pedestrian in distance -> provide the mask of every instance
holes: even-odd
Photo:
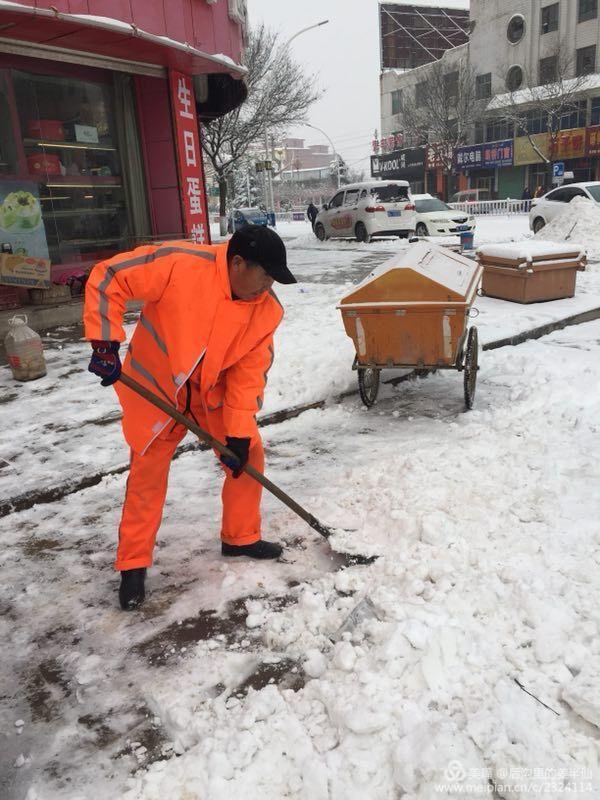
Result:
[[[262,486],[242,470],[246,463],[263,472],[264,452],[255,416],[260,409],[268,373],[274,359],[273,336],[284,312],[272,289],[273,282],[288,284],[297,282],[288,267],[285,246],[276,232],[263,226],[244,226],[226,243],[208,246],[179,241],[143,246],[95,265],[87,282],[84,313],[85,335],[93,347],[89,370],[101,378],[103,386],[114,385],[123,410],[123,432],[131,450],[130,470],[119,530],[116,567],[121,573],[119,600],[123,610],[135,609],[144,601],[146,569],[151,566],[155,540],[161,521],[170,464],[176,448],[187,432],[185,427],[176,423],[118,380],[121,370],[164,399],[221,441],[236,455],[236,461],[221,457],[225,474],[222,496],[221,552],[224,557],[246,556],[255,559],[279,558],[283,547],[261,538],[260,506]],[[124,338],[123,315],[128,300],[140,300],[145,303],[122,366],[119,353]]]
[[[307,216],[311,224],[313,230],[314,230],[315,222],[319,212],[317,208],[312,201],[311,201],[307,209]]]
[[[546,192],[544,187],[543,185],[539,185],[536,189],[534,196],[536,199],[544,196]]]
[[[529,210],[528,204],[532,197],[531,192],[528,186],[526,186],[523,191],[522,196],[523,203],[522,204],[522,211],[525,212]]]

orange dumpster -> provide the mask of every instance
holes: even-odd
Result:
[[[484,269],[482,288],[482,294],[492,297],[525,304],[573,297],[575,293],[577,271],[585,271],[586,253],[582,247],[568,243],[555,243],[544,241],[536,241],[510,244],[482,246],[477,250],[477,259]]]
[[[467,329],[467,320],[481,279],[482,267],[477,263],[445,248],[423,242],[410,246],[374,271],[340,301],[339,306],[347,335],[353,340],[356,352],[354,368],[358,370],[359,388],[364,404],[370,407],[377,397],[380,370],[387,368],[415,368],[421,370],[454,369],[465,372],[465,401],[468,408],[473,406],[478,365],[477,328]]]

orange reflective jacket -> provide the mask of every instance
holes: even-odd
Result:
[[[179,392],[201,362],[200,393],[207,411],[221,410],[226,435],[234,437],[253,437],[257,432],[255,414],[260,409],[268,371],[274,358],[273,333],[283,317],[283,309],[273,292],[265,292],[253,301],[234,301],[231,296],[226,254],[227,245],[195,245],[188,241],[174,241],[139,248],[95,265],[87,282],[84,313],[85,336],[89,339],[123,341],[125,337],[122,323],[126,301],[136,299],[145,302],[123,366],[125,372],[180,409],[185,403],[185,392]],[[117,381],[115,385],[123,410],[123,429],[127,442],[135,452],[142,453],[170,422],[170,418]]]

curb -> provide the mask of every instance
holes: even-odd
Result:
[[[482,350],[486,351],[496,349],[507,346],[515,346],[530,340],[538,339],[549,334],[567,327],[581,324],[595,320],[600,318],[600,308],[596,308],[555,321],[506,338],[490,342],[482,346]]]

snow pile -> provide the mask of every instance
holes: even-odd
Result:
[[[355,526],[356,551],[383,555],[371,568],[356,567],[303,582],[292,590],[295,602],[263,616],[257,661],[276,656],[307,680],[299,691],[271,684],[241,694],[231,687],[231,674],[245,665],[206,642],[148,687],[148,704],[166,725],[178,757],[154,763],[133,777],[125,800],[158,800],[166,796],[224,800],[241,795],[246,800],[374,800],[491,797],[489,780],[502,800],[529,800],[537,795],[557,799],[569,793],[586,800],[598,799],[598,752],[594,726],[600,718],[597,560],[589,556],[598,550],[598,462],[600,394],[580,390],[599,383],[598,321],[521,347],[492,351],[482,361],[477,411],[445,418],[444,402],[459,405],[460,387],[452,388],[453,375],[438,375],[389,397],[368,413],[348,404],[309,414],[289,423],[286,430],[309,449],[316,442],[333,456],[321,452],[310,479],[315,498],[306,485],[296,488],[321,518]],[[334,642],[336,632],[364,597],[370,598],[377,613]],[[413,393],[420,415],[394,417],[394,403],[404,409]],[[362,425],[370,429],[362,449],[356,442]],[[423,413],[430,397],[438,417]],[[334,463],[347,465],[336,482]]]
[[[535,239],[559,242],[580,243],[592,258],[600,258],[600,206],[588,198],[575,197],[565,208],[561,214],[539,231],[536,235]]]

